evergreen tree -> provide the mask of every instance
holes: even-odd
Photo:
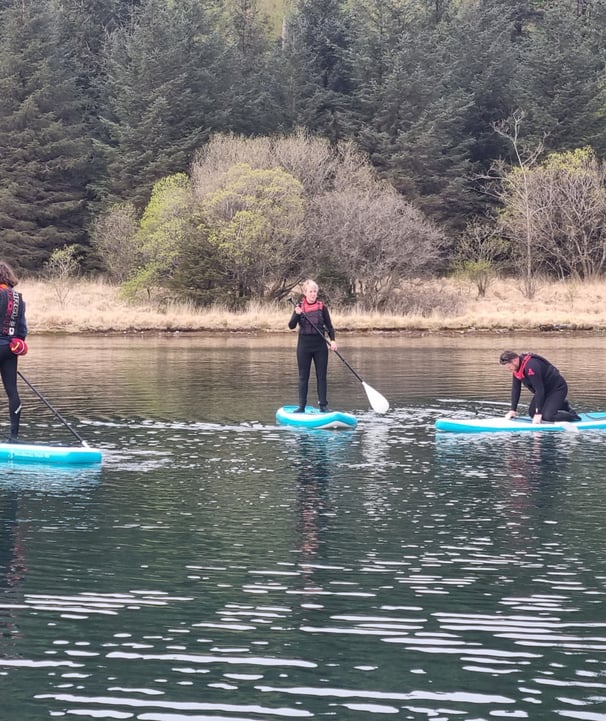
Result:
[[[45,0],[30,1],[21,0],[2,12],[2,30],[0,48],[0,255],[23,270],[38,271],[56,248],[76,243],[87,244],[85,233],[87,191],[91,147],[83,132],[84,105],[73,80],[74,74],[59,45],[57,27],[50,4]]]
[[[97,84],[104,71],[104,46],[111,34],[120,28],[128,26],[136,9],[141,5],[141,0],[88,0],[85,4],[80,0],[52,0],[53,13],[60,18],[58,37],[65,54],[72,58],[78,85],[86,94],[90,93],[95,97],[98,91]],[[95,110],[94,106],[90,108],[91,114]]]
[[[570,0],[557,0],[544,7],[540,22],[537,22],[523,46],[522,62],[517,80],[519,105],[527,114],[528,131],[536,138],[546,137],[546,147],[560,151],[573,149],[591,142],[606,152],[606,136],[603,119],[596,112],[600,92],[599,78],[604,76],[606,61],[604,50],[606,46],[606,27],[603,3],[596,2],[590,13],[583,11],[586,6]]]
[[[361,76],[357,91],[358,108],[362,119],[357,135],[362,145],[370,154],[376,166],[407,197],[413,199],[433,218],[460,228],[467,215],[478,212],[485,200],[474,192],[474,175],[489,166],[494,153],[499,154],[502,149],[491,124],[509,112],[512,104],[511,85],[516,66],[516,54],[511,38],[512,19],[508,17],[502,2],[497,0],[442,9],[437,16],[424,8],[409,8],[398,17],[402,30],[400,39],[391,54],[383,51],[384,68],[367,82]],[[362,56],[368,58],[368,34],[364,28],[355,46]]]
[[[257,0],[226,0],[226,35],[232,47],[232,68],[230,72],[230,83],[233,131],[246,135],[266,135],[288,128],[288,121],[283,100],[282,83],[282,68],[270,35],[271,31],[267,18],[263,13]]]
[[[225,38],[218,31],[218,17],[199,0],[176,0],[170,4],[163,0],[147,0],[138,13],[132,28],[119,30],[112,36],[108,53],[106,92],[108,110],[107,129],[112,142],[107,147],[109,176],[108,191],[119,199],[130,199],[139,207],[144,207],[154,182],[165,175],[187,170],[195,149],[203,145],[212,131],[232,129],[232,102],[229,90],[232,62]]]
[[[108,142],[108,137],[101,119],[105,114],[101,92],[104,81],[104,51],[108,38],[117,30],[128,25],[136,8],[141,4],[141,0],[88,0],[85,4],[80,0],[53,0],[52,5],[58,28],[58,42],[74,68],[74,79],[85,103],[85,115],[84,120],[88,137],[97,145]],[[102,202],[103,190],[107,175],[104,153],[95,153],[92,162],[91,201],[89,205],[93,214]]]
[[[335,143],[349,134],[350,95],[352,90],[351,70],[348,59],[348,52],[351,35],[344,0],[301,0],[285,25],[284,53],[287,59],[288,77],[286,81],[288,90],[287,106],[294,124],[299,124],[311,131],[320,133]]]

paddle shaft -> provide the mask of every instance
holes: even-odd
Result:
[[[45,404],[53,413],[66,427],[80,442],[84,446],[88,446],[88,444],[57,410],[53,406],[31,382],[23,375],[21,371],[17,371],[19,376],[27,385]]]

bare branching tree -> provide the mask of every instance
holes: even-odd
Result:
[[[365,308],[376,309],[386,306],[403,279],[420,276],[434,270],[439,266],[445,241],[442,232],[415,208],[392,189],[376,185],[371,189],[344,189],[328,193],[316,199],[309,217],[309,239],[312,245],[321,250],[318,257],[324,266],[335,270],[334,275],[346,281],[348,293]],[[316,272],[322,275],[322,266]]]
[[[201,198],[217,189],[222,184],[222,177],[234,165],[245,163],[256,169],[268,170],[279,167],[296,178],[301,183],[307,194],[314,195],[327,190],[335,174],[338,161],[333,150],[327,140],[312,137],[302,129],[290,135],[284,136],[249,138],[226,134],[216,134],[197,155],[192,165],[191,176],[195,196]]]
[[[44,264],[45,273],[56,294],[61,306],[66,301],[72,286],[73,278],[77,276],[80,270],[80,262],[78,256],[78,247],[75,245],[66,246],[60,249],[55,249],[52,253],[48,261]]]
[[[501,162],[493,166],[492,176],[497,182],[495,194],[502,204],[498,225],[499,232],[511,241],[512,257],[520,259],[523,272],[523,293],[531,299],[536,291],[535,275],[541,270],[562,278],[587,279],[600,275],[606,267],[606,165],[596,157],[591,148],[581,148],[561,153],[552,153],[540,164],[538,160],[544,149],[542,141],[531,151],[523,152],[519,129],[525,115],[518,111],[510,120],[494,127],[496,131],[511,142],[517,163],[512,167]]]
[[[492,176],[497,178],[499,182],[498,197],[505,209],[501,217],[501,230],[511,240],[513,254],[521,258],[523,263],[523,293],[528,298],[532,298],[536,291],[534,260],[534,249],[536,238],[538,219],[540,209],[536,207],[531,192],[529,174],[531,169],[537,162],[544,149],[544,142],[540,141],[533,149],[525,149],[520,137],[520,129],[525,116],[523,111],[518,110],[508,119],[494,125],[495,131],[510,142],[516,159],[516,167],[512,169],[502,161],[495,162],[492,169]]]
[[[507,250],[506,243],[499,233],[493,218],[482,219],[476,218],[468,223],[464,231],[457,241],[454,262],[454,268],[457,275],[469,280],[477,287],[478,297],[484,297],[491,283],[497,276],[499,262],[506,254]]]
[[[530,186],[539,219],[536,230],[536,242],[546,265],[556,276],[578,280],[591,279],[603,273],[606,266],[606,165],[598,160],[590,148],[582,148],[574,151],[551,154],[542,165],[534,169],[530,175]]]

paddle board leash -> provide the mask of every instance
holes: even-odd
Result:
[[[23,374],[19,369],[17,372],[19,376],[27,385],[45,404],[53,413],[66,427],[80,442],[85,447],[89,447],[89,445],[59,412]]]
[[[346,366],[362,384],[371,406],[375,412],[382,414],[386,413],[389,408],[389,401],[377,391],[373,387],[366,383],[363,379],[341,354],[338,350],[334,350],[334,352]],[[312,327],[327,343],[330,347],[330,342],[321,331],[302,310],[300,315],[305,318]],[[297,304],[290,296],[287,300],[296,308]]]

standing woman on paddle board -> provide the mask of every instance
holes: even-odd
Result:
[[[18,356],[26,354],[28,349],[25,340],[27,333],[27,328],[25,314],[25,304],[20,293],[14,290],[18,280],[12,268],[5,261],[0,261],[0,376],[9,401],[10,433],[7,442],[13,442],[17,440],[20,422],[21,403],[17,388],[17,364]]]
[[[303,297],[295,307],[288,325],[290,329],[295,329],[298,324],[299,328],[297,351],[297,360],[299,375],[298,391],[299,399],[299,406],[295,412],[305,412],[307,400],[309,378],[313,361],[315,369],[320,410],[324,412],[328,411],[327,387],[328,347],[334,351],[338,349],[335,340],[335,331],[327,308],[322,301],[317,300],[319,288],[315,281],[308,279],[302,285]],[[330,340],[325,337],[327,332]]]
[[[533,423],[538,424],[544,421],[569,422],[582,420],[570,406],[566,398],[568,391],[567,382],[556,367],[543,357],[532,353],[519,354],[513,351],[507,350],[500,355],[500,364],[512,372],[511,408],[504,417],[510,419],[517,415],[517,408],[520,397],[522,384],[532,392],[533,398],[529,407],[529,414],[532,418]]]

